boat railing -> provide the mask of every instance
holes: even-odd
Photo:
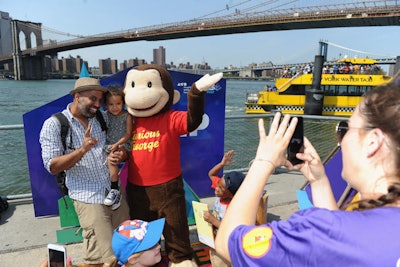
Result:
[[[21,198],[30,197],[30,182],[24,136],[23,125],[0,125],[0,146],[2,150],[0,157],[1,166],[0,171],[0,195],[4,198]],[[235,150],[236,154],[234,163],[224,169],[225,172],[235,170],[245,172],[248,170],[248,165],[255,155],[259,140],[257,120],[261,118],[264,119],[266,128],[268,128],[270,119],[274,114],[254,114],[250,115],[244,115],[226,116],[225,121],[224,151]],[[305,135],[313,144],[319,153],[323,160],[337,145],[335,133],[335,127],[340,117],[317,116],[309,115],[303,115],[304,121],[304,131]],[[11,184],[10,181],[17,179],[22,182]],[[22,183],[25,184],[25,189],[22,189]]]
[[[291,83],[294,79],[299,77],[303,74],[302,72],[298,72],[282,85],[279,87],[277,87],[277,90],[279,93],[281,89],[284,88],[287,84]]]

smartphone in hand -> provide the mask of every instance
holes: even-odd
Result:
[[[291,139],[287,149],[288,160],[294,165],[302,163],[303,161],[298,159],[296,156],[297,153],[301,153],[304,152],[304,132],[303,121],[303,117],[297,117],[298,121],[295,131]]]
[[[66,254],[67,254],[65,246],[58,244],[49,244],[47,245],[48,251],[48,267],[66,267],[67,265]]]

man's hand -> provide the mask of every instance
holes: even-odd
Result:
[[[83,139],[82,147],[85,153],[91,149],[94,146],[98,143],[98,139],[96,138],[91,137],[91,133],[92,125],[89,124],[85,132],[84,141]]]

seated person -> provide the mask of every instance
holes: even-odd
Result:
[[[221,221],[231,200],[238,189],[240,185],[244,179],[245,175],[240,172],[234,171],[226,173],[222,178],[217,176],[224,167],[229,165],[234,162],[233,158],[235,154],[232,149],[224,154],[222,160],[209,171],[209,177],[212,183],[212,187],[215,191],[216,200],[215,201],[213,211],[214,215],[207,211],[204,214],[204,220],[212,224],[215,229],[218,229]],[[232,266],[229,262],[218,256],[213,248],[210,248],[210,260],[213,266],[223,267],[226,266]]]

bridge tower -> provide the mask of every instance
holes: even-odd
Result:
[[[11,20],[12,42],[12,50],[14,70],[14,75],[16,80],[40,80],[45,79],[44,66],[44,56],[36,55],[35,51],[31,49],[31,54],[29,56],[23,57],[21,53],[21,42],[24,41],[25,43],[26,49],[30,49],[44,45],[43,44],[41,23],[35,23],[27,21]],[[22,32],[24,36],[24,40],[20,40],[20,36]],[[36,40],[36,44],[31,43],[34,41],[33,36]]]
[[[325,61],[327,60],[328,48],[328,43],[324,41],[320,40],[322,41],[319,41],[319,55],[320,55],[324,57],[323,60]]]

